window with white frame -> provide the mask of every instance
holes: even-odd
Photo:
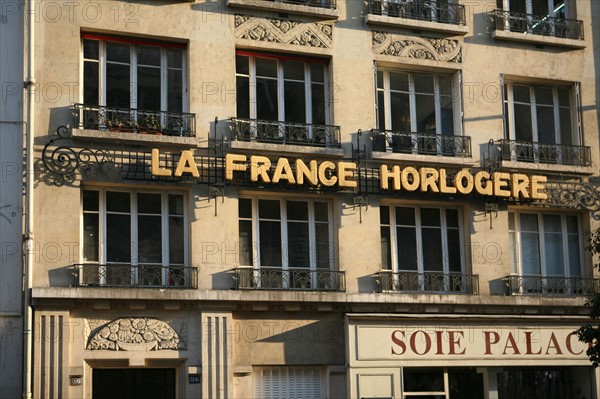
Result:
[[[296,398],[309,399],[319,399],[325,397],[324,392],[325,387],[323,373],[323,368],[312,366],[270,366],[266,367],[254,367],[253,371],[254,397],[264,399]]]
[[[184,194],[175,192],[159,192],[125,191],[102,189],[84,189],[83,194],[83,218],[82,223],[83,241],[84,280],[90,273],[98,277],[94,284],[157,286],[177,285],[182,286],[188,283],[185,273],[186,260],[188,256],[187,215]],[[100,269],[90,268],[85,265],[99,265]]]
[[[497,7],[506,11],[509,11],[539,16],[546,16],[560,18],[565,18],[568,14],[568,0],[497,0]]]
[[[184,112],[187,108],[186,91],[186,57],[185,44],[156,42],[148,40],[138,40],[88,34],[83,34],[83,91],[82,96],[84,105],[136,109],[154,111]]]
[[[265,271],[260,275],[264,286],[272,283],[281,288],[309,288],[307,287],[296,287],[295,284],[305,284],[315,287],[317,277],[322,272],[332,270],[334,265],[333,236],[333,225],[331,203],[327,201],[307,199],[283,199],[239,198],[239,242],[240,265],[253,267]],[[293,271],[286,275],[285,271]],[[267,278],[274,280],[267,282]]]
[[[296,57],[268,54],[257,54],[238,51],[236,55],[236,81],[237,117],[263,120],[325,125],[329,123],[329,110],[327,98],[328,76],[327,62],[319,59],[304,59]]]
[[[382,270],[382,278],[391,280],[381,281],[382,290],[419,291],[460,291],[471,292],[477,289],[472,281],[466,281],[463,251],[461,212],[456,208],[416,207],[383,205],[380,208],[380,219]]]
[[[509,212],[509,231],[511,262],[511,274],[523,276],[564,277],[582,278],[583,273],[582,267],[583,253],[582,233],[579,215],[570,214],[520,212]]]

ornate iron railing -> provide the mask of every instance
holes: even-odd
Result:
[[[506,286],[508,295],[528,295],[551,296],[591,296],[600,292],[600,280],[591,278],[567,277],[548,277],[527,275],[523,276],[518,276],[514,275],[505,277]]]
[[[591,147],[587,146],[566,145],[558,144],[548,144],[536,142],[520,141],[503,139],[499,140],[502,160],[550,164],[581,166],[591,166]]]
[[[372,130],[371,135],[373,146],[373,151],[389,151],[398,153],[447,156],[452,157],[471,157],[471,138],[467,136],[441,135],[422,133],[409,133],[393,131],[386,131]]]
[[[340,133],[340,127],[332,125],[323,125],[276,121],[272,121],[253,119],[231,118],[230,129],[231,127],[231,140],[244,141],[252,141],[283,144],[302,145],[341,148]]]
[[[195,114],[189,113],[180,113],[161,111],[152,111],[136,109],[99,106],[94,106],[79,104],[74,104],[73,109],[73,126],[82,129],[90,129],[116,131],[123,132],[157,134],[162,134],[172,136],[195,137]]]
[[[336,0],[266,0],[271,2],[289,4],[304,5],[314,7],[324,8],[331,9],[336,9]]]
[[[452,273],[446,274],[442,273],[428,272],[421,273],[415,272],[399,272],[383,271],[378,274],[378,280],[380,292],[430,293],[463,294],[479,294],[479,284],[478,275],[471,275],[459,273]]]
[[[369,0],[369,13],[372,14],[416,20],[429,21],[459,25],[465,25],[465,6],[458,4],[450,4],[439,1],[411,0]]]
[[[73,265],[75,281],[75,286],[80,287],[126,287],[135,288],[142,287],[147,288],[198,289],[198,281],[197,268],[177,265],[164,266],[158,265],[142,265],[120,264],[103,264],[93,263],[91,264],[77,264]]]
[[[280,268],[266,268],[256,269],[248,267],[235,269],[235,289],[240,290],[278,290],[301,291],[326,291],[345,292],[345,273],[341,271],[321,270],[311,270],[300,268],[288,269],[284,270]]]
[[[558,37],[580,40],[584,39],[583,21],[540,15],[535,15],[501,10],[498,9],[494,11],[496,30],[504,30],[514,32],[529,34]]]

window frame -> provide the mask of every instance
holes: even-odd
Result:
[[[189,214],[188,197],[186,191],[168,190],[156,190],[112,188],[84,187],[80,192],[80,240],[81,244],[79,254],[82,265],[98,265],[105,270],[101,274],[102,278],[99,282],[100,285],[106,285],[106,271],[107,265],[129,265],[132,269],[132,284],[143,286],[138,280],[137,270],[141,267],[161,267],[162,285],[170,285],[168,279],[168,270],[172,268],[185,268],[189,266],[190,247]],[[139,234],[138,230],[139,216],[145,216],[149,214],[140,212],[138,198],[138,194],[145,194],[160,195],[161,207],[161,262],[139,262]],[[107,260],[108,243],[107,214],[121,214],[129,216],[130,224],[130,262],[111,261]],[[170,253],[169,218],[173,216],[181,217],[183,221],[183,263],[173,263],[170,259]],[[98,215],[98,221],[97,260],[86,259],[85,230],[84,215],[91,213]],[[129,212],[107,211],[107,192],[125,193],[129,195]],[[90,211],[84,210],[84,191],[93,191],[98,192],[98,211]],[[182,197],[183,215],[172,215],[169,210],[169,198],[172,194]]]
[[[547,0],[548,13],[547,15],[551,17],[556,17],[556,10],[554,6],[555,0]],[[525,0],[526,14],[533,15],[538,15],[533,13],[533,0]],[[506,11],[511,11],[510,4],[511,0],[497,0],[497,4],[502,3],[502,9]],[[570,14],[569,13],[570,11],[569,0],[564,0],[563,6],[565,10],[564,12],[565,18],[569,18]],[[512,0],[513,1],[524,1],[522,0]]]
[[[138,79],[137,46],[154,46],[160,48],[160,70],[161,80],[160,85],[161,93],[160,110],[149,110],[155,112],[167,112],[184,113],[189,112],[188,85],[188,47],[183,44],[160,41],[140,40],[82,33],[80,43],[80,70],[79,77],[80,81],[79,92],[80,103],[92,106],[107,107],[107,62],[114,63],[107,60],[106,49],[106,42],[129,44],[129,63],[130,81],[130,105],[125,108],[138,109]],[[85,104],[84,89],[85,91],[84,68],[86,62],[98,62],[98,95],[97,104]],[[169,97],[168,86],[168,72],[174,69],[181,69],[182,79],[182,103],[180,111],[168,110]],[[169,67],[167,59],[167,50],[173,48],[181,49],[182,61],[181,68]],[[85,40],[98,41],[98,60],[85,58],[84,49]]]

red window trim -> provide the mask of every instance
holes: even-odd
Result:
[[[236,50],[236,55],[248,56],[266,58],[281,60],[307,62],[324,64],[325,65],[329,63],[326,60],[314,58],[306,58],[293,56],[265,53],[248,51],[240,50]]]
[[[123,43],[154,46],[185,49],[188,45],[180,43],[164,42],[159,42],[140,39],[125,38],[121,37],[116,37],[107,35],[93,34],[84,33],[80,35],[84,39],[98,40]]]

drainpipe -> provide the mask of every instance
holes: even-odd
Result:
[[[32,252],[33,248],[34,198],[34,165],[33,140],[35,121],[34,109],[35,95],[35,31],[34,27],[35,21],[35,0],[24,0],[24,5],[27,16],[27,77],[24,83],[24,87],[27,91],[26,129],[26,155],[25,228],[24,240],[25,248],[24,254],[23,287],[24,294],[23,303],[23,390],[22,398],[27,399],[32,398],[32,342],[33,326],[31,298],[33,259]]]

